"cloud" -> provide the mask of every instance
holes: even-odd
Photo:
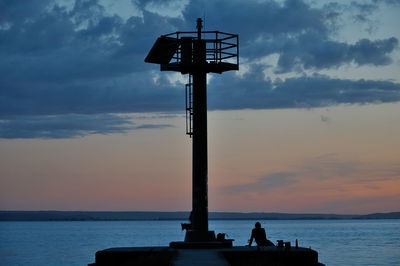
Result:
[[[164,128],[173,127],[172,125],[166,124],[142,124],[144,125],[137,126],[136,129],[160,129]]]
[[[12,114],[24,115],[78,113],[82,114],[99,113],[150,112],[178,110],[184,110],[184,93],[182,87],[178,88],[172,84],[165,78],[162,81],[164,86],[160,86],[146,75],[136,74],[134,73],[126,77],[114,80],[115,79],[102,78],[91,80],[86,80],[76,83],[67,84],[61,83],[29,83],[18,81],[13,83],[9,83],[7,88],[0,86],[0,114],[14,115]],[[167,75],[162,73],[161,78]],[[28,85],[22,86],[21,82]]]
[[[369,17],[378,9],[378,5],[374,3],[361,3],[354,1],[353,0],[350,4],[350,7],[356,11],[355,15],[353,15],[355,21],[364,22],[368,22],[370,21]]]
[[[378,40],[362,39],[353,44],[338,41],[331,38],[331,34],[337,30],[337,20],[348,9],[356,10],[363,14],[370,14],[378,9],[376,4],[365,4],[353,2],[348,5],[326,5],[321,8],[313,8],[302,1],[295,1],[289,0],[280,4],[274,1],[259,2],[255,1],[249,1],[245,4],[241,1],[191,1],[183,13],[189,28],[198,15],[198,10],[207,10],[207,25],[223,25],[227,32],[238,32],[240,36],[241,56],[254,60],[273,54],[280,54],[276,73],[284,73],[293,71],[300,72],[305,69],[324,69],[335,68],[353,62],[360,66],[365,64],[384,65],[391,63],[390,53],[398,46],[398,39],[394,37]]]
[[[346,179],[355,174],[359,174],[366,165],[360,162],[354,160],[348,159],[342,159],[339,154],[333,153],[328,153],[330,154],[325,154],[312,158],[307,161],[303,162],[298,171],[301,172],[301,176],[308,176],[317,179],[322,180],[326,180],[332,178]],[[345,155],[342,156],[345,157]]]
[[[400,5],[400,0],[372,0],[372,2],[377,3],[382,3],[382,2],[388,5]]]
[[[320,37],[313,34],[308,34],[302,36],[295,40],[289,40],[283,45],[284,47],[280,54],[278,64],[277,73],[283,73],[293,71],[301,72],[306,69],[323,69],[336,68],[346,63],[355,63],[360,66],[370,64],[376,66],[387,65],[393,62],[389,55],[398,45],[398,39],[394,37],[386,39],[373,41],[366,39],[361,39],[352,45],[335,41],[321,39]]]
[[[251,72],[242,79],[232,75],[230,78],[230,87],[225,87],[224,80],[216,80],[210,91],[209,109],[239,109],[243,108],[258,109],[293,108],[303,108],[322,107],[340,104],[361,104],[374,103],[393,102],[400,101],[400,85],[389,81],[356,80],[334,79],[327,76],[319,75],[297,77],[284,80],[277,80],[274,82],[257,77],[258,71],[254,73]]]
[[[226,186],[222,188],[222,192],[231,194],[235,194],[251,192],[265,193],[272,189],[278,188],[283,186],[287,186],[297,182],[295,178],[296,175],[294,173],[284,172],[278,172],[276,173],[269,174],[266,176],[258,179],[252,182],[241,184],[236,185]]]
[[[331,121],[330,117],[323,115],[320,116],[321,121],[326,123],[330,123]]]
[[[330,153],[320,155],[312,158],[308,158],[301,161],[297,165],[291,166],[279,172],[268,174],[260,178],[255,178],[251,181],[246,183],[228,185],[219,188],[220,192],[233,195],[240,194],[251,194],[255,192],[260,194],[277,193],[295,194],[301,191],[309,191],[310,187],[315,192],[321,193],[325,191],[330,195],[333,191],[341,193],[350,193],[354,186],[377,190],[381,189],[382,182],[390,182],[398,180],[400,171],[400,164],[397,162],[383,162],[359,160],[359,156],[354,153],[350,154],[342,153]]]
[[[209,110],[252,109],[303,108],[321,107],[339,104],[361,104],[385,102],[395,102],[400,100],[400,85],[389,81],[355,80],[333,79],[326,76],[317,75],[271,81],[263,79],[262,71],[256,70],[247,74],[242,78],[230,73],[225,74],[227,79],[215,79],[209,87],[209,99],[208,106]],[[180,111],[185,109],[183,88],[174,86],[165,81],[166,87],[161,87],[151,81],[147,88],[142,77],[136,75],[115,82],[108,80],[86,82],[68,87],[56,85],[39,87],[35,86],[18,88],[13,85],[11,90],[0,89],[0,115],[59,115],[67,113],[94,114],[99,113],[147,112]],[[139,90],[129,89],[132,84],[144,86]]]
[[[171,125],[159,124],[153,124],[135,125],[128,116],[120,116],[108,114],[87,115],[70,114],[66,115],[46,116],[20,116],[16,118],[3,118],[0,122],[0,138],[7,139],[28,139],[32,138],[53,139],[82,137],[91,134],[102,134],[127,133],[131,130],[150,128],[155,129],[160,128],[171,127]]]
[[[205,13],[206,25],[224,26],[224,31],[235,33],[239,32],[242,41],[245,46],[259,37],[273,35],[278,36],[282,34],[293,34],[308,31],[319,32],[325,35],[329,30],[325,22],[325,18],[323,10],[310,7],[302,1],[286,1],[282,4],[276,1],[247,1],[245,4],[243,1],[233,0],[229,1],[191,1],[183,12],[187,26],[191,25],[199,15]]]
[[[358,159],[359,155],[355,153],[328,153],[304,160],[304,161],[297,165],[295,170],[293,170],[300,179],[308,182],[313,181],[318,182],[331,180],[340,184],[335,187],[339,189],[345,189],[346,186],[356,184],[361,184],[365,185],[374,184],[375,182],[391,180],[397,180],[400,172],[400,164],[396,162],[363,161]]]
[[[333,41],[328,37],[331,30],[324,10],[312,7],[301,1],[286,1],[282,4],[274,1],[263,2],[251,1],[244,5],[242,1],[191,1],[184,7],[184,19],[166,17],[147,11],[144,6],[150,3],[157,4],[157,1],[136,1],[139,7],[143,9],[143,17],[133,16],[125,21],[116,15],[109,16],[99,2],[94,0],[88,1],[78,0],[70,11],[49,1],[41,2],[29,12],[30,5],[18,5],[15,1],[3,2],[3,23],[9,23],[9,28],[0,31],[0,54],[2,58],[0,65],[0,113],[12,114],[102,113],[107,112],[165,111],[181,109],[182,88],[177,88],[165,78],[168,74],[163,73],[159,74],[162,78],[158,83],[154,83],[155,67],[142,61],[157,36],[180,29],[193,28],[194,19],[198,16],[198,8],[203,7],[208,11],[207,23],[231,32],[238,32],[241,37],[241,55],[249,60],[253,68],[258,67],[250,60],[273,54],[279,54],[278,64],[274,72],[279,73],[309,69],[315,70],[335,68],[345,63],[384,65],[390,64],[392,60],[390,53],[398,46],[398,41],[395,37],[379,40],[362,39],[354,44]],[[239,84],[249,90],[249,101],[254,100],[251,90],[256,91],[276,85],[260,80],[254,82],[246,76],[243,80],[231,82],[224,78],[224,85],[217,81],[211,81],[210,86],[229,88],[233,94],[241,94]],[[272,105],[267,98],[257,98],[263,95],[255,95],[258,101],[264,101],[263,107],[268,108]],[[233,102],[227,108],[239,109],[248,107],[249,103],[243,105]],[[320,82],[323,80],[307,78],[310,83]],[[257,71],[261,72],[263,67],[259,65]],[[23,20],[19,14],[27,14]],[[328,83],[335,82],[326,77]],[[254,106],[261,105],[255,101]],[[299,107],[293,104],[288,107]],[[294,84],[289,80],[286,84]]]
[[[295,38],[289,37],[270,37],[256,41],[244,48],[244,55],[252,59],[256,59],[273,54],[279,54],[278,64],[274,72],[280,74],[290,72],[302,72],[305,70],[335,69],[345,64],[354,63],[359,66],[367,65],[382,66],[392,63],[392,58],[390,55],[398,46],[398,39],[394,37],[385,39],[372,41],[367,39],[362,39],[353,44],[335,41],[320,35],[319,33],[311,32],[301,34]]]
[[[45,116],[74,114],[93,114],[172,111],[184,110],[184,85],[173,81],[170,73],[160,73],[157,66],[144,63],[144,58],[158,36],[179,30],[194,30],[195,19],[204,13],[206,29],[216,29],[239,34],[241,60],[248,63],[250,71],[241,77],[227,72],[223,77],[209,80],[210,109],[278,108],[316,107],[344,103],[399,102],[399,84],[392,81],[354,80],[335,79],[322,75],[304,76],[303,70],[317,71],[337,68],[345,64],[380,66],[390,65],[393,60],[393,52],[398,46],[398,39],[394,36],[378,39],[360,39],[353,43],[341,42],[334,39],[344,8],[332,2],[317,8],[301,0],[273,1],[244,1],[233,0],[203,1],[198,0],[184,1],[163,1],[162,6],[179,10],[178,14],[161,11],[161,1],[136,0],[132,2],[139,11],[133,16],[124,19],[116,13],[109,13],[99,0],[77,0],[68,8],[53,0],[33,0],[26,3],[6,0],[0,2],[0,100],[0,116],[10,116]],[[263,72],[268,69],[276,74],[297,73],[297,77],[272,81],[265,78]],[[385,3],[374,1],[371,5],[349,4],[361,14],[374,13],[374,7]],[[276,66],[258,61],[268,55],[277,55],[278,59]],[[12,126],[11,120],[4,125]],[[384,1],[390,4],[397,1]]]

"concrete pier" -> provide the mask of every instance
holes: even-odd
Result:
[[[182,250],[178,251],[178,255],[172,262],[172,266],[188,266],[186,265],[197,266],[211,265],[220,266],[228,266],[230,265],[219,250],[211,249],[213,250],[203,249],[188,249],[186,250]]]
[[[306,248],[297,248],[293,247],[289,249],[282,247],[252,247],[242,246],[242,247],[202,249],[182,249],[166,247],[146,247],[124,248],[112,248],[96,252],[95,263],[88,266],[103,266],[152,265],[171,265],[175,266],[192,265],[200,265],[204,266],[211,265],[218,265],[225,266],[230,265],[237,266],[266,265],[289,266],[301,265],[314,266],[320,266],[324,264],[318,263],[318,253],[312,249]]]

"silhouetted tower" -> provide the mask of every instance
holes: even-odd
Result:
[[[197,18],[197,32],[178,32],[165,35],[159,37],[146,58],[144,62],[160,64],[160,71],[176,71],[185,74],[189,74],[189,82],[186,86],[186,133],[193,139],[192,172],[192,230],[188,230],[185,238],[185,242],[198,242],[211,241],[215,240],[215,236],[214,232],[208,230],[208,171],[207,148],[207,73],[222,73],[226,71],[239,69],[238,42],[238,35],[215,31],[202,31],[202,20]]]

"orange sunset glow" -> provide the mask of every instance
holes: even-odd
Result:
[[[400,118],[394,114],[400,110],[400,104],[383,104],[385,105],[345,106],[298,111],[294,110],[275,110],[217,111],[209,112],[209,191],[210,211],[364,213],[379,211],[395,211],[400,198],[400,143],[397,137],[400,133]],[[0,141],[2,149],[1,164],[3,179],[8,185],[1,187],[1,209],[124,210],[163,210],[168,211],[189,210],[191,205],[191,140],[184,137],[184,121],[181,114],[173,118],[146,118],[155,123],[169,123],[175,125],[167,129],[135,131],[126,134],[96,135],[71,140],[30,140]],[[321,121],[320,116],[329,116],[329,122]]]
[[[44,1],[9,1],[0,5],[0,138],[0,210],[155,211],[192,211],[192,139],[186,135],[185,88],[190,83],[188,71],[161,71],[156,59],[145,61],[158,37],[165,34],[195,30],[197,18],[203,17],[201,36],[217,29],[234,41],[230,48],[235,50],[225,63],[232,67],[220,75],[218,71],[209,71],[203,80],[207,88],[206,100],[208,113],[208,191],[209,211],[361,214],[398,211],[400,199],[400,26],[398,17],[400,5],[395,1],[319,1],[303,0],[271,1],[213,1],[171,0],[165,1],[48,0]]]

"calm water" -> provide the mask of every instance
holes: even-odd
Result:
[[[85,265],[94,262],[94,254],[98,250],[114,247],[145,246],[168,246],[170,241],[183,240],[184,234],[180,229],[180,221],[131,221],[91,222],[0,222],[0,265]],[[329,265],[400,265],[400,220],[306,220],[304,221],[260,221],[267,231],[267,237],[275,243],[279,238],[294,243],[295,239],[299,239],[299,245],[303,247],[311,247],[319,252],[319,261]],[[226,232],[230,238],[235,239],[234,245],[239,246],[247,244],[251,229],[255,221],[210,221],[210,229],[219,232]]]

